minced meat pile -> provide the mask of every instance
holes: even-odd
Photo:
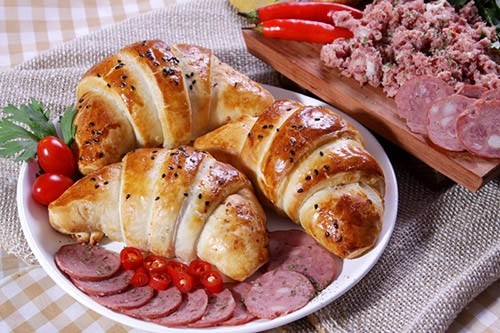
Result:
[[[500,88],[500,66],[488,54],[491,44],[497,40],[494,27],[487,26],[481,19],[472,1],[458,11],[445,0],[432,1],[426,3],[422,0],[407,1],[387,0],[375,0],[365,8],[363,19],[355,20],[348,12],[335,12],[332,17],[335,25],[350,29],[354,34],[353,39],[340,39],[322,47],[321,59],[326,66],[338,68],[343,75],[354,78],[362,84],[367,83],[376,87],[381,85],[388,96],[393,97],[405,81],[419,75],[430,75],[443,79],[457,90],[464,84],[473,84],[482,85],[488,88]]]

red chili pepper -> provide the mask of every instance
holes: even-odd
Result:
[[[145,267],[141,266],[134,273],[131,279],[130,284],[136,287],[146,286],[149,282],[149,275]]]
[[[125,247],[121,250],[120,255],[121,263],[123,268],[129,270],[135,270],[143,265],[143,256],[142,252],[138,249],[134,247]]]
[[[347,5],[338,3],[318,2],[285,2],[283,3],[278,3],[258,8],[257,10],[247,13],[238,13],[241,15],[249,19],[250,22],[254,23],[258,23],[274,19],[301,19],[329,23],[333,23],[331,16],[332,12],[341,11],[349,11],[354,18],[358,19],[363,16],[363,12],[357,9]]]
[[[256,26],[255,30],[261,33],[264,37],[300,41],[328,44],[339,38],[352,38],[353,34],[350,30],[343,28],[334,26],[326,23],[294,19],[271,19],[273,20],[265,21]]]

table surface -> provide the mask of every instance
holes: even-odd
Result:
[[[40,1],[18,0],[0,0],[0,67],[0,71],[4,71],[33,57],[39,53],[65,42],[112,24],[143,13],[177,3],[185,2],[190,0],[139,0],[113,3],[103,2],[97,8],[97,1],[71,1],[71,5],[47,0]],[[140,331],[126,327],[100,315],[77,302],[54,283],[41,267],[27,265],[13,255],[0,251],[0,332],[15,331],[23,332],[27,331],[68,332],[88,330],[93,331],[134,332]],[[447,332],[500,332],[500,281],[497,281],[473,300],[458,316],[449,328]]]

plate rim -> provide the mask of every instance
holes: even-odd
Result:
[[[391,163],[384,149],[372,133],[360,123],[336,108],[316,98],[275,86],[262,84],[263,88],[267,88],[276,99],[285,98],[296,98],[304,104],[320,105],[329,108],[351,122],[360,132],[363,138],[373,146],[369,151],[375,147],[382,156],[376,159],[382,167],[386,181],[386,190],[384,198],[385,205],[383,227],[387,229],[384,234],[380,235],[375,247],[363,256],[357,259],[346,259],[352,262],[362,259],[371,254],[371,259],[361,272],[350,278],[348,285],[330,297],[326,296],[314,303],[309,302],[305,307],[289,314],[270,320],[259,319],[246,324],[234,326],[198,329],[186,327],[178,328],[162,326],[142,320],[133,318],[111,310],[97,303],[89,296],[79,290],[43,254],[38,243],[28,225],[25,202],[27,195],[24,190],[28,171],[29,163],[25,162],[21,165],[18,178],[16,200],[19,217],[24,235],[35,256],[44,270],[57,286],[87,308],[120,324],[139,329],[145,329],[151,332],[211,332],[214,328],[218,332],[246,333],[271,329],[293,322],[325,307],[339,298],[358,284],[375,265],[385,251],[393,232],[397,217],[399,197],[397,179]],[[391,210],[386,210],[389,203]]]

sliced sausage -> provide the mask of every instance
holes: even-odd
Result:
[[[401,118],[406,119],[406,124],[413,133],[426,134],[426,125],[427,113],[433,103],[440,98],[453,94],[453,89],[444,81],[436,77],[424,75],[409,80],[404,83],[399,90],[395,98],[398,114]]]
[[[473,107],[473,105],[476,100],[462,95],[454,94],[440,99],[433,104],[429,110],[427,122],[427,130],[429,139],[438,146],[451,151],[462,151],[466,149],[457,137],[456,126],[458,116],[465,111]]]
[[[76,279],[71,279],[75,286],[84,292],[89,295],[102,296],[117,294],[123,291],[128,287],[133,274],[133,270],[120,270],[117,274],[107,279],[99,281],[84,281]]]
[[[206,292],[202,289],[198,289],[195,291],[191,292],[184,296],[183,300],[177,310],[169,315],[165,317],[158,318],[152,320],[156,323],[165,326],[175,327],[178,326],[183,326],[198,320],[203,316],[207,307],[208,303],[208,296]]]
[[[314,245],[317,242],[313,238],[307,235],[304,231],[297,229],[291,229],[289,230],[279,230],[273,231],[269,233],[269,250],[271,255],[274,253],[279,253],[284,246]]]
[[[310,279],[317,291],[321,291],[339,276],[342,270],[343,262],[340,258],[331,253],[316,242],[311,236],[300,230],[288,230],[286,231],[275,231],[269,233],[270,243],[270,258],[267,267],[268,271],[276,269],[291,270],[301,273]]]
[[[457,120],[457,135],[462,143],[468,151],[478,156],[490,158],[500,158],[500,100],[490,100],[488,101],[479,101],[475,103],[473,108],[460,115]]]
[[[217,325],[227,320],[233,315],[236,305],[233,295],[229,289],[225,289],[221,291],[221,292],[209,295],[208,300],[208,304],[205,312],[201,319],[200,319],[188,325],[191,327],[201,328],[204,327],[212,327]]]
[[[457,94],[465,96],[470,98],[479,99],[484,93],[488,91],[486,87],[479,85],[464,84],[457,92]]]
[[[300,273],[286,270],[274,270],[264,274],[255,280],[245,300],[245,304],[249,312],[260,318],[272,319],[290,313],[303,307],[314,297],[315,291],[313,286],[307,277]]]
[[[227,320],[220,324],[226,326],[232,326],[241,325],[249,322],[256,318],[256,317],[248,311],[244,302],[250,289],[253,286],[247,282],[240,282],[230,287],[230,289],[236,302],[236,306],[233,315]]]
[[[74,243],[61,246],[55,255],[55,261],[57,265],[61,270],[72,278],[87,281],[97,281],[109,278],[115,274],[120,268],[121,264],[120,259],[118,254],[107,250],[103,247],[79,243]]]
[[[138,308],[142,306],[151,300],[154,296],[154,290],[146,285],[142,287],[135,287],[128,290],[122,293],[113,295],[105,296],[93,296],[92,298],[98,303],[113,310],[120,311],[129,309]]]
[[[168,315],[177,309],[180,305],[182,301],[182,295],[180,291],[175,287],[170,287],[169,289],[163,290],[158,291],[154,297],[148,302],[144,305],[140,307],[122,311],[126,314],[133,317],[143,319],[153,319],[163,317]]]

